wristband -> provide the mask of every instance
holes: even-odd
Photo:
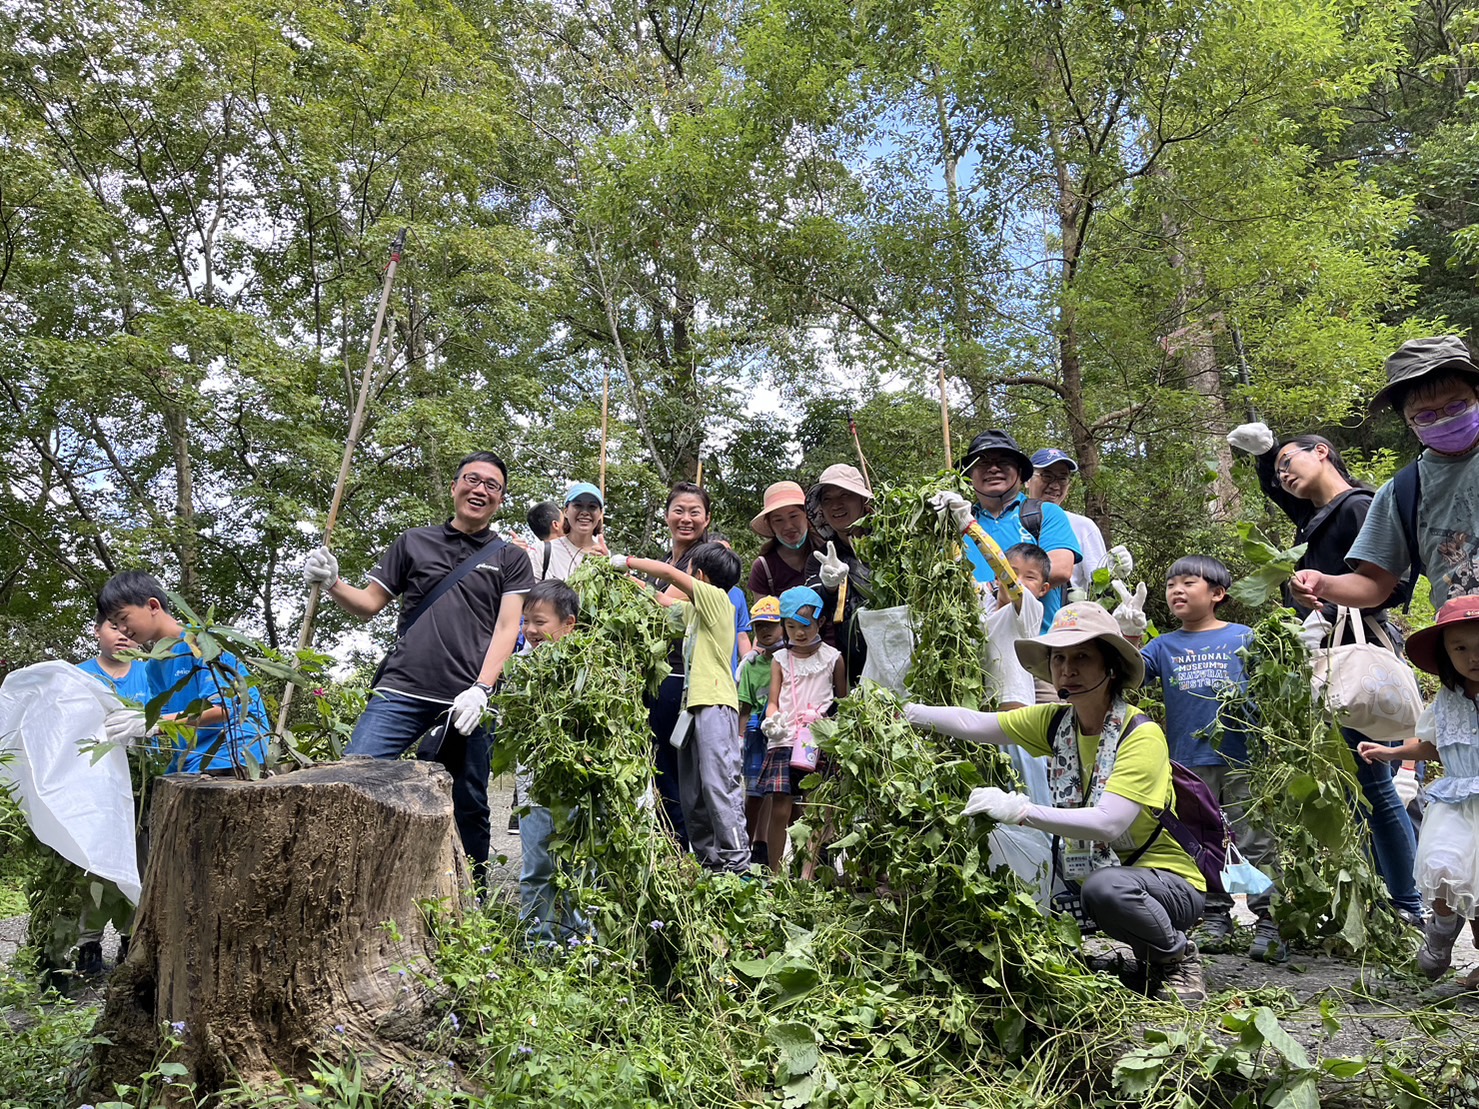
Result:
[[[479,689],[485,693],[485,695],[491,696],[493,689],[493,685],[480,681],[474,682],[474,688]]]

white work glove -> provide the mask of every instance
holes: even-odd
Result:
[[[628,568],[628,556],[617,554],[610,555],[610,564],[618,571],[625,572]]]
[[[761,656],[763,652],[761,648],[755,647],[741,657],[734,671],[735,680],[738,681],[740,672],[749,662],[753,661]]]
[[[1107,552],[1110,562],[1111,576],[1117,578],[1128,578],[1134,571],[1134,560],[1129,550],[1123,545],[1116,545]]]
[[[450,715],[451,726],[459,733],[467,735],[474,731],[480,722],[488,704],[488,693],[481,687],[475,684],[457,695],[452,704]]]
[[[1089,595],[1085,590],[1075,587],[1068,591],[1066,597],[1068,603],[1076,603],[1089,600]]]
[[[960,494],[950,491],[943,491],[933,495],[928,502],[943,521],[948,517],[957,531],[963,534],[974,520],[972,506]]]
[[[1332,626],[1324,616],[1322,611],[1317,608],[1312,611],[1303,622],[1303,628],[1298,637],[1308,650],[1312,652],[1323,647]]]
[[[761,728],[762,732],[767,739],[777,741],[785,738],[788,733],[787,721],[782,713],[767,717],[762,723]]]
[[[1032,801],[1025,794],[1018,792],[1009,792],[993,786],[972,789],[967,805],[963,810],[963,815],[984,815],[1000,823],[1014,825],[1020,823]]]
[[[111,711],[106,715],[104,725],[106,739],[111,744],[127,745],[143,738],[148,734],[144,712],[137,709],[123,707]]]
[[[338,560],[326,546],[320,546],[308,555],[303,572],[305,581],[309,586],[317,585],[327,589],[340,579]]]
[[[1273,448],[1276,441],[1271,429],[1261,422],[1243,424],[1231,431],[1225,438],[1229,445],[1253,455],[1260,456]]]
[[[837,555],[834,541],[828,541],[825,552],[820,558],[819,576],[822,583],[827,589],[836,590],[848,576],[848,569],[844,561]]]
[[[1127,640],[1143,636],[1148,626],[1148,619],[1144,612],[1144,606],[1147,596],[1147,586],[1143,581],[1138,584],[1132,595],[1122,581],[1115,579],[1111,583],[1122,602],[1111,614],[1118,624],[1121,633]]]

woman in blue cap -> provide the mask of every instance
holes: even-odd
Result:
[[[588,554],[609,555],[601,536],[604,518],[604,498],[598,488],[590,483],[583,482],[570,485],[565,495],[562,516],[556,527],[556,538],[535,545],[528,550],[536,581],[567,580]]]
[[[820,627],[823,600],[815,590],[804,586],[788,589],[778,598],[787,645],[773,653],[769,700],[762,728],[769,744],[758,788],[771,800],[767,839],[771,868],[780,870],[788,831],[796,810],[797,782],[819,767],[817,748],[810,741],[810,725],[831,711],[835,701],[847,695],[847,682],[842,653],[822,640]],[[809,880],[814,869],[814,853],[802,866],[801,876]]]

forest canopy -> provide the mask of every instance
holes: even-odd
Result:
[[[1472,327],[1476,316],[1474,12],[1464,5],[1351,0],[1259,4],[994,0],[848,4],[830,0],[705,0],[665,4],[396,0],[367,4],[248,0],[13,0],[0,11],[0,619],[5,668],[79,652],[96,590],[111,572],[142,567],[273,645],[290,645],[302,610],[301,562],[323,527],[393,235],[409,228],[372,395],[334,543],[346,575],[358,579],[402,528],[445,519],[454,462],[471,449],[498,450],[512,469],[500,526],[600,468],[603,381],[610,389],[606,518],[613,549],[654,550],[665,486],[702,473],[721,524],[741,546],[765,485],[856,458],[850,419],[876,482],[916,478],[945,464],[939,402],[942,369],[956,459],[974,431],[1001,425],[1030,447],[1060,445],[1081,463],[1074,500],[1153,575],[1187,549],[1231,550],[1237,520],[1279,530],[1223,443],[1228,428],[1256,416],[1283,434],[1322,430],[1369,476],[1384,477],[1411,447],[1364,412],[1386,356],[1404,337]],[[322,643],[349,626],[337,611],[324,614]]]

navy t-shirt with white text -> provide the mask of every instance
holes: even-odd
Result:
[[[1142,649],[1147,681],[1161,680],[1166,717],[1166,734],[1172,759],[1186,767],[1242,764],[1247,762],[1246,733],[1237,720],[1224,716],[1220,749],[1212,744],[1221,704],[1219,692],[1232,686],[1246,687],[1244,664],[1237,652],[1247,643],[1252,631],[1245,625],[1230,623],[1223,628],[1199,632],[1173,631],[1155,638]]]

